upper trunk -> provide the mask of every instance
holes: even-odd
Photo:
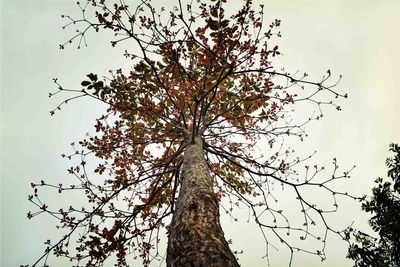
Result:
[[[188,145],[185,152],[182,168],[180,190],[172,220],[170,227],[167,254],[167,267],[192,267],[210,266],[233,267],[239,266],[225,239],[219,220],[219,205],[213,190],[213,181],[207,164],[204,155],[201,138],[197,137],[194,143]]]

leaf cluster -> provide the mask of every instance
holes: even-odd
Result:
[[[400,210],[400,146],[396,144],[390,144],[390,151],[395,154],[393,158],[389,158],[385,161],[388,168],[388,176],[392,181],[385,181],[380,177],[374,182],[378,185],[372,189],[372,194],[371,199],[365,200],[362,204],[362,209],[372,215],[369,221],[372,230],[378,234],[379,238],[374,238],[369,235],[351,228],[348,231],[347,236],[349,240],[351,233],[355,238],[355,242],[351,243],[348,253],[348,258],[355,260],[355,266],[400,266],[400,222],[399,218]]]
[[[290,251],[290,264],[295,251],[310,253],[324,259],[325,240],[329,232],[341,234],[329,225],[324,215],[337,210],[336,196],[354,197],[330,188],[334,181],[348,177],[349,170],[340,175],[335,159],[332,174],[322,179],[316,178],[324,168],[305,166],[300,173],[297,169],[310,157],[295,156],[294,151],[284,146],[285,137],[302,139],[306,136],[304,126],[322,117],[322,105],[333,106],[340,110],[331,98],[348,97],[334,90],[338,81],[330,83],[330,70],[318,81],[309,81],[306,76],[275,69],[270,59],[281,55],[273,37],[280,37],[280,19],[265,25],[263,5],[256,12],[250,0],[246,0],[242,8],[232,14],[227,14],[224,8],[226,1],[192,1],[185,6],[181,0],[168,12],[163,8],[156,10],[148,0],[142,0],[137,7],[129,7],[123,0],[113,4],[103,0],[89,0],[85,4],[77,3],[83,14],[80,19],[63,16],[71,22],[65,26],[78,25],[82,27],[70,40],[60,46],[62,48],[78,39],[80,47],[88,31],[110,30],[116,38],[110,42],[112,46],[130,40],[135,47],[134,51],[125,51],[125,56],[133,61],[130,72],[119,70],[111,77],[100,79],[97,74],[89,73],[79,89],[65,88],[55,79],[58,90],[50,96],[63,92],[76,94],[62,102],[52,111],[52,115],[70,100],[86,97],[102,102],[107,106],[107,112],[97,119],[95,125],[96,134],[81,140],[71,155],[65,156],[78,162],[67,171],[78,180],[76,185],[66,186],[43,183],[33,184],[34,194],[28,198],[40,211],[28,214],[29,219],[41,213],[47,213],[59,220],[59,227],[68,231],[58,242],[48,242],[45,252],[37,262],[45,261],[51,252],[68,258],[79,266],[99,266],[113,254],[117,256],[117,266],[127,266],[126,256],[134,254],[133,258],[141,258],[145,267],[153,260],[162,258],[158,250],[159,234],[162,230],[168,231],[168,220],[175,209],[175,203],[179,190],[181,169],[186,146],[199,136],[203,139],[205,155],[215,186],[215,193],[222,209],[236,222],[235,208],[245,207],[261,230],[266,242],[266,257],[270,248],[276,248],[266,234],[270,234]],[[83,207],[71,207],[67,210],[53,210],[43,205],[38,193],[38,187],[55,188],[59,193],[80,191],[85,195],[89,204]],[[287,190],[298,211],[297,216],[302,222],[299,226],[290,224],[292,220],[279,206],[274,190]],[[334,208],[322,208],[308,192],[308,188],[317,188],[331,196]],[[318,111],[297,121],[293,116],[293,111],[300,103],[307,103]],[[302,241],[309,238],[320,243],[319,249],[306,250],[288,237],[291,233]],[[94,160],[101,161],[93,169],[86,163]],[[323,229],[322,237],[314,227],[318,222]],[[76,244],[74,253],[70,252],[70,242]],[[94,21],[88,18],[89,10],[94,14]]]

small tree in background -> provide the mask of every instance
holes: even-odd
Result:
[[[265,25],[262,6],[255,11],[250,0],[245,1],[241,9],[231,14],[225,13],[225,0],[183,2],[178,0],[170,11],[154,8],[148,0],[142,0],[139,5],[130,7],[122,0],[114,3],[98,0],[78,4],[82,12],[81,19],[63,16],[70,21],[68,25],[81,25],[76,36],[59,47],[63,50],[67,44],[76,40],[83,46],[88,31],[108,30],[116,34],[111,46],[130,39],[136,46],[133,52],[126,50],[124,55],[132,60],[133,70],[127,73],[119,70],[110,77],[101,79],[95,74],[89,74],[78,89],[65,88],[55,79],[59,90],[49,96],[62,92],[77,93],[62,102],[51,114],[69,101],[82,97],[93,98],[108,105],[107,113],[96,120],[95,127],[97,134],[81,141],[73,154],[65,157],[79,159],[79,163],[68,170],[79,182],[75,185],[52,185],[45,182],[33,183],[34,193],[28,199],[38,207],[40,211],[27,213],[29,218],[40,213],[48,213],[59,220],[58,227],[66,230],[66,234],[55,242],[48,240],[45,252],[34,265],[46,261],[50,253],[68,258],[78,266],[101,266],[110,256],[115,255],[118,266],[127,266],[130,258],[141,257],[145,266],[155,259],[162,259],[158,250],[159,232],[165,230],[168,237],[167,266],[239,266],[238,261],[230,249],[220,225],[220,208],[235,221],[239,219],[235,213],[237,208],[247,208],[265,239],[267,251],[281,243],[289,249],[291,265],[294,252],[301,251],[325,258],[325,245],[328,233],[343,234],[330,225],[325,215],[337,210],[336,196],[341,195],[354,198],[345,192],[338,192],[331,186],[333,181],[349,177],[347,172],[339,174],[335,159],[333,172],[326,177],[317,177],[324,167],[303,165],[310,156],[299,157],[284,143],[289,137],[301,140],[306,136],[303,126],[322,117],[322,106],[326,105],[341,109],[331,100],[348,96],[335,91],[336,82],[330,83],[330,71],[318,81],[307,80],[307,76],[275,69],[270,61],[280,53],[277,45],[272,44],[272,37],[280,37],[279,19]],[[54,188],[60,193],[82,191],[89,203],[67,209],[53,210],[40,199],[38,193],[38,187]],[[288,212],[279,207],[278,198],[283,191],[296,212]],[[333,206],[325,207],[313,196],[314,188],[325,193],[325,198],[331,198]],[[309,104],[317,111],[310,115],[293,113],[301,103]],[[315,240],[319,247],[307,249],[300,243],[307,239]],[[91,171],[88,166],[92,155],[102,162]],[[93,21],[88,18],[90,14],[96,15]]]
[[[391,267],[400,266],[400,146],[396,144],[390,144],[390,151],[394,153],[394,157],[386,159],[386,164],[389,169],[388,175],[393,182],[384,181],[381,177],[376,180],[377,186],[372,189],[373,194],[370,200],[365,200],[362,204],[362,210],[373,214],[369,222],[373,230],[378,233],[379,237],[375,238],[360,231],[349,228],[347,234],[348,241],[351,235],[356,239],[350,245],[347,257],[354,260],[357,267],[372,266],[381,267]]]

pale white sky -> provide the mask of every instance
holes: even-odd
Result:
[[[43,180],[67,183],[70,178],[65,171],[69,163],[60,158],[60,154],[70,151],[69,143],[82,139],[87,132],[92,130],[93,121],[102,110],[88,99],[70,104],[53,118],[48,113],[63,97],[48,99],[47,94],[54,89],[52,78],[58,76],[65,86],[76,86],[90,71],[105,75],[109,69],[115,69],[124,64],[120,50],[110,48],[107,35],[93,34],[88,35],[89,48],[77,50],[72,46],[63,51],[58,50],[58,44],[69,38],[73,32],[60,30],[63,23],[60,14],[76,14],[75,1],[1,1],[1,256],[1,266],[16,266],[33,262],[43,249],[43,242],[46,238],[55,236],[54,221],[44,216],[35,218],[31,221],[26,220],[26,212],[32,209],[27,200],[31,181]],[[299,153],[307,154],[315,150],[319,152],[311,161],[330,167],[332,157],[337,157],[339,164],[345,169],[357,164],[351,179],[339,187],[355,194],[369,193],[375,178],[386,175],[384,161],[388,154],[388,143],[400,141],[399,105],[400,93],[398,78],[400,74],[400,1],[347,1],[343,0],[327,1],[258,1],[254,5],[265,4],[266,20],[281,19],[283,36],[278,43],[284,55],[280,59],[280,64],[290,71],[308,72],[316,80],[329,69],[336,75],[343,74],[342,82],[338,86],[339,90],[349,93],[349,98],[341,103],[343,111],[326,110],[324,119],[307,127],[309,138],[297,147]],[[223,219],[224,230],[228,239],[233,239],[233,250],[245,250],[239,259],[242,266],[266,266],[263,241],[257,228],[253,225],[245,223],[232,223],[228,220]],[[351,266],[351,262],[345,259],[347,244],[333,236],[327,243],[327,260],[322,263],[315,257],[300,255],[295,256],[293,266],[299,267],[304,266]],[[345,226],[354,221],[354,225],[365,229],[368,215],[362,213],[357,202],[340,201],[340,213],[330,219],[339,226]],[[271,251],[270,266],[287,266],[289,252],[282,247],[279,252]],[[230,0],[230,8],[240,7],[241,1]],[[68,201],[80,201],[76,199],[58,203],[50,203],[56,205],[68,205]],[[65,263],[58,263],[50,266],[70,266]]]

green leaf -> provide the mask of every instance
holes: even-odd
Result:
[[[97,81],[98,78],[96,74],[91,73],[86,76],[92,81]]]
[[[216,7],[212,8],[210,12],[211,16],[216,17],[218,17],[218,12],[216,8],[214,8]]]
[[[82,81],[81,84],[83,86],[87,86],[91,84],[91,82],[89,81]]]

